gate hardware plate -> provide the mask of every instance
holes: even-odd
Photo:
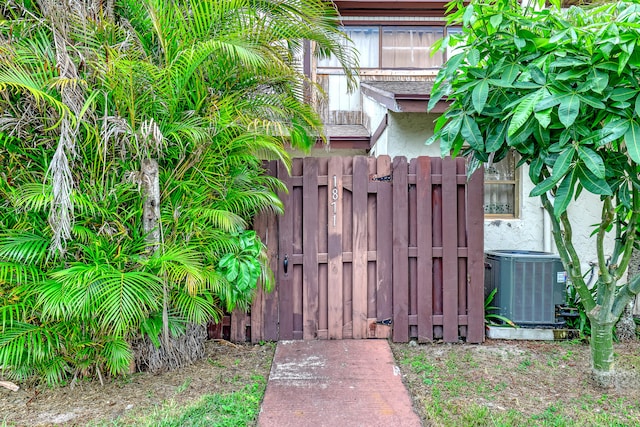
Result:
[[[376,176],[372,178],[372,181],[385,182],[390,182],[392,181],[392,177],[391,175],[387,175],[385,176]]]

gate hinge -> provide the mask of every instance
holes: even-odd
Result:
[[[372,177],[372,181],[385,182],[391,182],[392,180],[392,175],[387,175],[383,176],[376,176]]]
[[[386,318],[388,319],[378,320],[374,323],[387,326],[391,326],[393,322],[392,318]]]

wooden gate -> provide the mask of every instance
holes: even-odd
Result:
[[[483,181],[481,170],[467,182],[464,160],[421,157],[408,162],[405,158],[342,157],[294,159],[290,176],[281,164],[271,163],[270,168],[287,186],[289,193],[281,195],[285,208],[284,216],[262,215],[256,219],[255,227],[267,244],[277,285],[271,293],[258,292],[250,316],[237,312],[232,314],[230,327],[232,340],[243,341],[250,327],[251,341],[299,339],[391,338],[396,342],[407,342],[411,337],[423,342],[441,339],[447,342],[482,342],[484,337],[483,288]]]

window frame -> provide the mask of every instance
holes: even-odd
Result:
[[[487,180],[485,175],[483,182],[484,184],[484,191],[486,195],[487,186],[496,185],[513,185],[513,214],[491,213],[484,213],[484,218],[488,220],[498,219],[509,220],[520,219],[521,211],[520,203],[521,185],[521,168],[516,167],[519,160],[518,155],[515,151],[512,151],[513,157],[513,166],[514,168],[513,179]],[[505,157],[502,161],[506,160],[509,157]]]
[[[382,67],[383,49],[383,35],[385,27],[412,27],[417,29],[422,28],[442,28],[443,32],[443,37],[447,37],[449,28],[444,21],[439,20],[434,21],[388,20],[390,21],[368,20],[344,20],[341,25],[341,29],[352,27],[367,27],[371,28],[376,27],[378,32],[378,67],[359,67],[363,71],[372,71],[376,70],[385,71],[399,71],[404,70],[413,72],[420,71],[433,72],[439,70],[448,58],[448,50],[442,53],[443,60],[442,64],[432,67]],[[321,65],[318,62],[317,68],[323,70],[339,70],[341,67]]]

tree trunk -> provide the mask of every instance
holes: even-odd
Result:
[[[160,243],[160,231],[159,227],[160,211],[160,192],[158,166],[157,162],[152,159],[143,159],[141,166],[141,183],[143,191],[144,200],[143,213],[143,229],[146,236],[147,249],[150,254],[156,251]]]
[[[590,343],[592,358],[592,370],[593,378],[600,387],[609,388],[614,385],[614,362],[613,339],[613,323],[601,323],[594,319],[591,319],[591,339]]]

